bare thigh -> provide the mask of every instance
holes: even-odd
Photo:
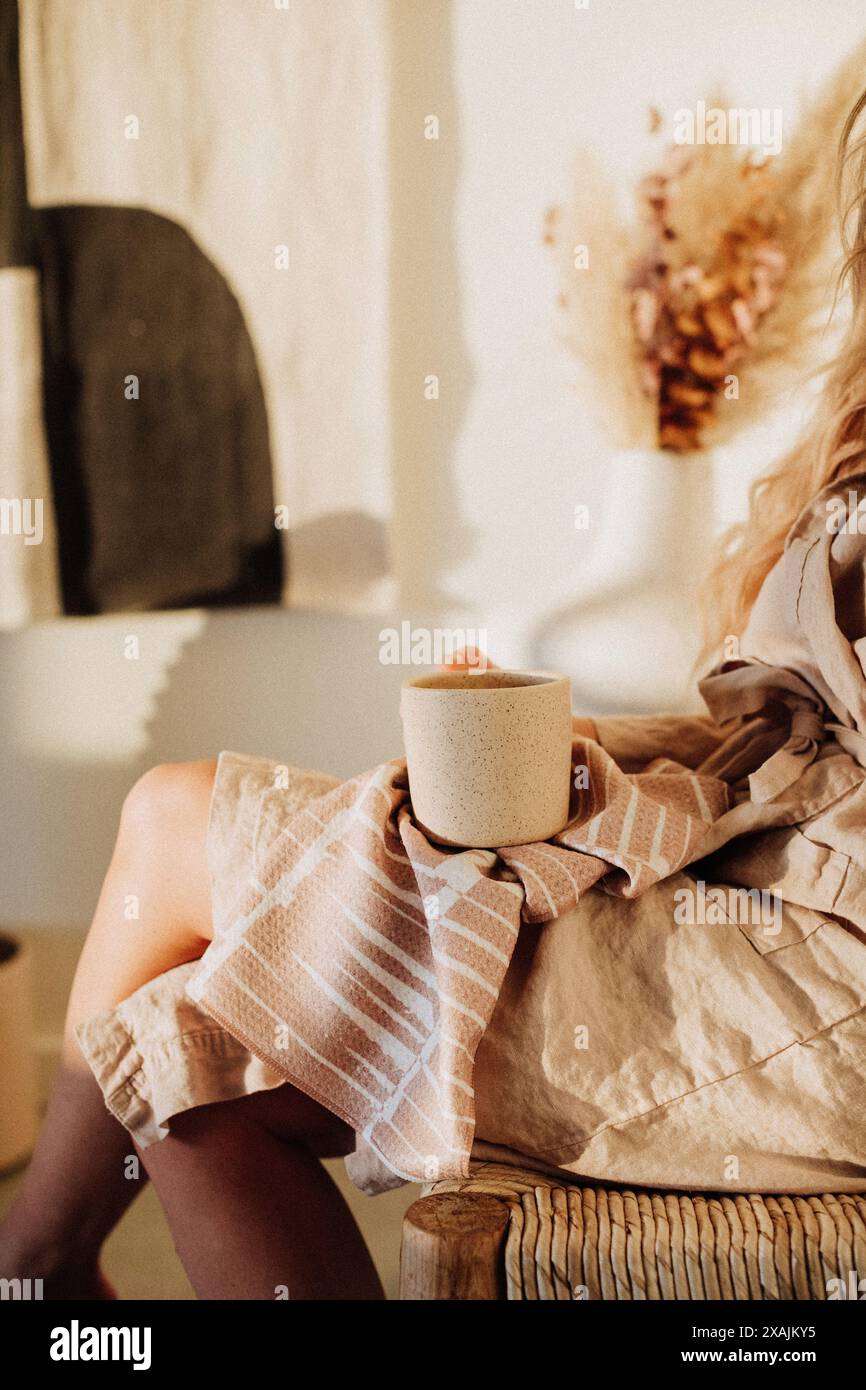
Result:
[[[355,1146],[355,1134],[350,1125],[298,1089],[287,1083],[272,1089],[253,1093],[232,1101],[221,1101],[197,1107],[176,1115],[170,1122],[170,1135],[186,1144],[211,1143],[214,1134],[237,1124],[253,1125],[283,1142],[300,1145],[319,1158],[342,1157],[352,1152]]]

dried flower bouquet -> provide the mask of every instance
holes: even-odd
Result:
[[[567,311],[569,343],[595,376],[595,395],[620,447],[657,447],[678,453],[694,453],[720,443],[754,419],[808,367],[815,339],[826,321],[839,245],[836,235],[835,160],[838,137],[847,113],[866,81],[866,43],[844,62],[833,78],[806,108],[779,153],[756,159],[752,150],[734,143],[670,144],[656,168],[638,185],[638,218],[623,221],[611,184],[588,154],[580,157],[572,204],[549,212],[544,238],[559,251],[563,272],[562,307]],[[662,119],[653,111],[651,129],[661,129]]]

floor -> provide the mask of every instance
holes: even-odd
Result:
[[[180,1300],[195,1298],[176,1254],[155,1192],[147,1186],[106,1243],[104,1269],[123,1299]],[[82,939],[80,929],[21,930],[33,952],[35,1038],[40,1067],[40,1087],[43,1103],[50,1087],[67,995]],[[368,1244],[389,1298],[397,1298],[401,1220],[406,1208],[418,1196],[418,1188],[407,1186],[371,1199],[360,1194],[348,1180],[341,1160],[326,1165],[349,1203]],[[17,1172],[0,1176],[0,1215],[9,1207],[21,1175]]]

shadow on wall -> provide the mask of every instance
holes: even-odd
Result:
[[[380,605],[376,599],[392,592],[389,529],[383,521],[359,509],[329,512],[294,526],[290,532],[290,540],[293,570],[306,578],[315,575],[317,603],[325,602],[335,613],[376,611]]]
[[[148,757],[161,761],[213,756],[222,747],[257,754],[347,777],[400,754],[402,743],[398,709],[400,684],[407,674],[404,668],[379,663],[381,617],[361,618],[255,609],[210,613],[200,633],[185,645],[148,726]]]
[[[0,844],[0,918],[44,924],[78,924],[90,919],[109,857],[124,796],[137,777],[154,763],[212,757],[225,747],[347,777],[402,753],[398,690],[407,670],[379,663],[381,619],[299,614],[263,606],[196,614],[120,615],[76,622],[67,619],[0,636],[0,664],[8,676],[0,686],[0,778],[6,790],[7,812]],[[123,647],[130,633],[139,636],[140,658],[127,661]]]
[[[447,592],[446,574],[466,559],[476,532],[462,520],[452,474],[456,445],[475,380],[461,336],[459,310],[461,294],[455,244],[455,198],[460,176],[458,130],[459,116],[453,78],[453,5],[450,0],[390,0],[389,24],[392,37],[392,87],[390,116],[391,200],[391,390],[395,568],[400,577],[402,603],[412,607],[454,609],[460,602]],[[428,118],[438,121],[438,138],[426,138],[435,128]]]

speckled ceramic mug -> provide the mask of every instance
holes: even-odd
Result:
[[[456,846],[494,848],[546,839],[563,829],[568,821],[572,746],[571,685],[568,677],[551,673],[508,670],[489,670],[476,674],[461,672],[429,674],[407,680],[401,691],[401,712],[413,813],[418,824],[435,842]]]

